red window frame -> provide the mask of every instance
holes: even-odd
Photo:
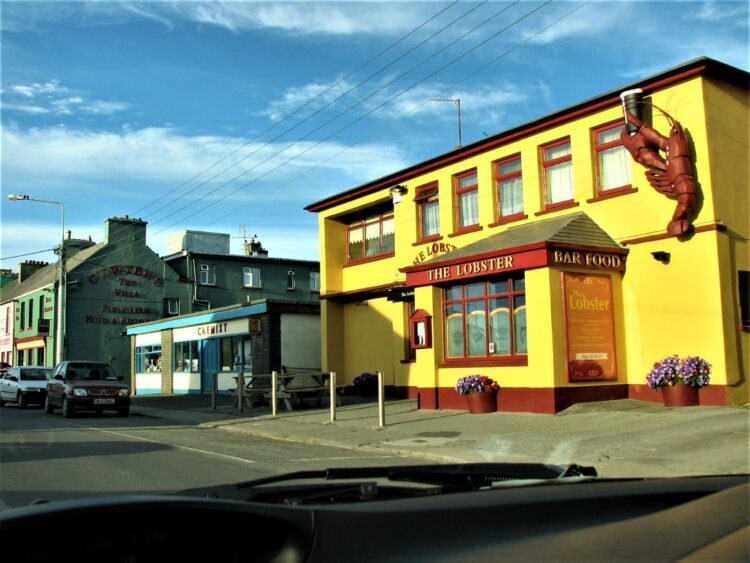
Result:
[[[569,199],[553,203],[549,201],[549,189],[547,171],[550,167],[566,162],[571,162],[572,167],[572,146],[570,137],[566,137],[546,144],[540,147],[543,183],[544,189],[544,209],[551,209],[570,206],[574,201],[574,194],[571,194],[571,198]],[[565,144],[571,144],[569,154],[549,160],[546,159],[546,151],[550,149]]]
[[[517,153],[497,161],[493,163],[495,178],[495,195],[496,199],[495,214],[497,223],[506,222],[512,220],[526,218],[523,207],[520,212],[506,215],[502,215],[501,204],[502,199],[501,192],[501,183],[516,178],[522,178],[522,168],[519,166],[519,170],[505,174],[500,174],[500,166],[517,161],[521,164],[521,154]]]
[[[455,216],[456,233],[477,230],[479,223],[479,218],[477,215],[477,222],[469,225],[461,226],[461,213],[460,200],[462,196],[473,191],[477,192],[477,199],[478,197],[478,178],[477,169],[472,169],[453,176],[454,188]],[[468,187],[462,188],[460,186],[460,180],[472,175],[477,176],[476,182]],[[477,203],[477,213],[479,207]]]
[[[592,144],[594,148],[594,164],[596,188],[596,195],[607,195],[632,189],[632,178],[630,183],[617,187],[606,189],[602,189],[599,153],[619,146],[623,146],[623,150],[626,150],[620,138],[614,141],[599,144],[598,139],[598,134],[607,130],[625,126],[624,120],[616,120],[618,121],[608,123],[592,129]]]
[[[515,321],[512,311],[515,297],[526,295],[525,284],[523,289],[517,291],[514,287],[514,280],[513,276],[502,277],[479,282],[468,281],[462,284],[456,284],[450,287],[461,286],[461,299],[447,299],[447,287],[443,289],[442,298],[443,358],[444,365],[467,364],[489,362],[499,365],[524,365],[528,359],[528,353],[516,354]],[[491,335],[488,302],[491,299],[508,297],[511,310],[509,317],[510,354],[506,355],[489,354],[489,344]],[[485,316],[485,346],[486,356],[468,356],[467,319],[466,313],[468,302],[483,301]],[[463,307],[463,328],[464,332],[463,345],[463,355],[459,357],[447,357],[449,332],[448,331],[446,309],[450,304],[461,303]],[[482,297],[466,297],[466,286],[481,282],[485,288]],[[500,293],[489,293],[489,284],[508,279],[508,291]]]
[[[442,239],[438,227],[438,232],[430,235],[425,235],[423,231],[423,210],[426,205],[433,204],[437,204],[439,209],[439,187],[437,181],[423,186],[417,187],[414,200],[417,206],[418,220],[418,242],[429,242]]]
[[[392,256],[396,253],[392,250],[387,252],[383,252],[383,223],[388,220],[394,218],[394,214],[392,211],[387,213],[378,215],[376,219],[364,219],[347,224],[346,250],[347,264],[359,263],[379,259],[386,257]],[[366,239],[365,235],[367,226],[372,225],[377,223],[379,226],[379,252],[369,256],[366,255]],[[357,229],[362,229],[362,252],[363,256],[359,258],[351,259],[349,255],[350,243],[350,233]]]

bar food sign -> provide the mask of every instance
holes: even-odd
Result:
[[[609,381],[617,379],[616,369],[614,316],[611,281],[610,276],[563,273],[566,354],[569,382]]]

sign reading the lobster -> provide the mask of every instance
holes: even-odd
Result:
[[[696,201],[698,189],[693,173],[688,141],[682,125],[663,110],[659,110],[666,118],[670,125],[669,137],[665,137],[653,128],[641,121],[641,106],[647,102],[642,102],[642,89],[633,89],[621,94],[626,125],[621,134],[621,140],[635,161],[647,168],[645,175],[650,185],[660,193],[677,200],[677,206],[666,230],[668,234],[677,236],[689,233],[692,229],[690,216]],[[663,158],[659,151],[666,153]]]

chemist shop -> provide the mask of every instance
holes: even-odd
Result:
[[[249,375],[279,370],[283,365],[309,369],[319,369],[320,339],[319,305],[261,300],[248,305],[238,305],[175,317],[128,327],[127,333],[131,340],[133,390],[136,395],[157,394],[194,394],[210,392],[213,374],[218,374],[218,390],[224,392],[235,387],[238,373]]]

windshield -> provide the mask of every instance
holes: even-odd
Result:
[[[663,478],[750,473],[750,299],[749,2],[738,0],[412,0],[54,1],[2,1],[0,96],[0,363],[13,371],[0,378],[0,510],[37,501],[176,492],[326,469],[508,463],[594,468],[586,479]],[[199,521],[184,532],[201,538]]]
[[[70,380],[112,380],[114,381],[118,379],[112,368],[105,364],[87,363],[71,363],[68,367],[66,374],[66,378]]]
[[[28,381],[43,381],[49,379],[51,375],[52,369],[35,368],[33,369],[20,369],[20,379]]]

